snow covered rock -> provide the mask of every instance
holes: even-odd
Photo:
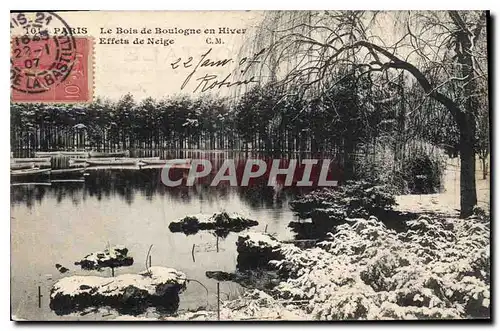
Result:
[[[254,269],[256,268],[269,269],[268,262],[272,260],[280,260],[284,257],[279,251],[279,249],[283,244],[269,234],[263,233],[255,233],[251,232],[243,236],[239,236],[236,244],[238,253],[237,264],[237,268],[240,270]]]
[[[92,253],[86,256],[80,261],[75,262],[75,265],[80,265],[82,269],[89,270],[100,270],[107,267],[113,268],[132,265],[134,261],[132,257],[128,256],[128,249],[122,245],[118,245],[107,249],[104,251],[100,251]]]
[[[231,232],[239,232],[254,226],[258,225],[258,222],[250,219],[245,218],[236,213],[230,214],[224,212],[216,213],[212,215],[200,214],[191,216],[187,216],[175,222],[170,223],[169,228],[171,232],[182,232],[187,235],[194,234],[201,230],[213,230],[219,236],[224,237]]]
[[[149,269],[138,274],[125,274],[114,277],[82,276],[72,276],[63,278],[56,283],[51,290],[50,299],[50,308],[60,315],[67,314],[90,307],[99,307],[106,306],[114,308],[123,313],[141,313],[148,307],[152,306],[163,309],[168,312],[177,310],[179,302],[179,295],[186,287],[186,275],[172,268],[158,267],[150,267]]]

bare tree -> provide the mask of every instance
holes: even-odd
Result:
[[[348,66],[364,75],[377,75],[389,80],[397,77],[398,71],[408,72],[411,78],[419,84],[427,98],[431,98],[448,110],[455,122],[459,131],[461,211],[461,217],[468,217],[477,201],[475,178],[475,150],[477,114],[481,106],[487,104],[487,66],[486,33],[487,13],[475,11],[391,12],[365,12],[359,11],[337,12],[322,11],[318,12],[270,12],[264,19],[257,32],[255,45],[268,47],[267,57],[259,67],[260,77],[270,77],[282,86],[299,86],[304,96],[326,92],[342,78],[337,68]]]

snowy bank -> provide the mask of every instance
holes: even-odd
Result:
[[[269,262],[280,270],[283,269],[290,276],[274,288],[272,293],[277,299],[292,300],[296,302],[305,302],[304,310],[308,312],[312,318],[324,320],[370,319],[439,319],[490,318],[490,219],[484,213],[467,219],[443,218],[432,215],[423,215],[418,219],[407,222],[409,230],[397,233],[375,217],[351,219],[347,223],[337,226],[325,241],[320,242],[313,248],[304,250],[286,247],[280,249],[284,256],[283,260]]]
[[[150,267],[149,269],[138,274],[126,274],[115,277],[81,276],[66,277],[58,281],[51,290],[50,301],[50,306],[58,315],[66,314],[89,307],[95,307],[108,306],[117,309],[122,312],[135,312],[139,313],[150,306],[161,307],[168,311],[174,311],[178,308],[179,300],[178,294],[186,288],[186,275],[172,268],[158,267]]]
[[[255,290],[249,290],[242,296],[234,300],[223,301],[220,308],[220,321],[264,321],[287,320],[305,320],[308,316],[294,305],[287,302],[275,300],[263,291]],[[169,316],[161,319],[164,320],[189,321],[216,321],[218,318],[216,311],[205,311],[200,311],[179,313],[173,316]]]

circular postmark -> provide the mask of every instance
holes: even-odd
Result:
[[[11,13],[11,88],[24,93],[42,93],[47,91],[63,82],[70,75],[76,56],[76,43],[69,26],[60,16],[52,12],[22,12],[20,13]]]

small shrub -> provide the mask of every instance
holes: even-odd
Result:
[[[412,152],[403,159],[403,155],[395,155],[392,143],[386,142],[369,147],[373,152],[356,160],[355,165],[355,175],[354,179],[367,181],[379,184],[383,183],[392,185],[397,190],[397,194],[426,194],[439,192],[441,185],[441,179],[446,165],[444,152],[434,149],[432,153],[424,150],[429,149],[427,144],[423,143],[424,149]]]
[[[354,180],[362,180],[377,184],[388,184],[397,190],[396,194],[405,194],[409,193],[407,188],[408,186],[400,169],[400,164],[399,157],[395,156],[392,142],[385,141],[381,143],[378,143],[375,147],[371,146],[367,147],[369,150],[373,150],[373,153],[361,156],[357,158],[354,167]]]
[[[427,194],[439,192],[441,187],[441,180],[445,167],[444,163],[437,154],[435,155],[421,152],[413,155],[404,162],[402,174],[403,178],[407,184],[410,193],[417,194]]]

